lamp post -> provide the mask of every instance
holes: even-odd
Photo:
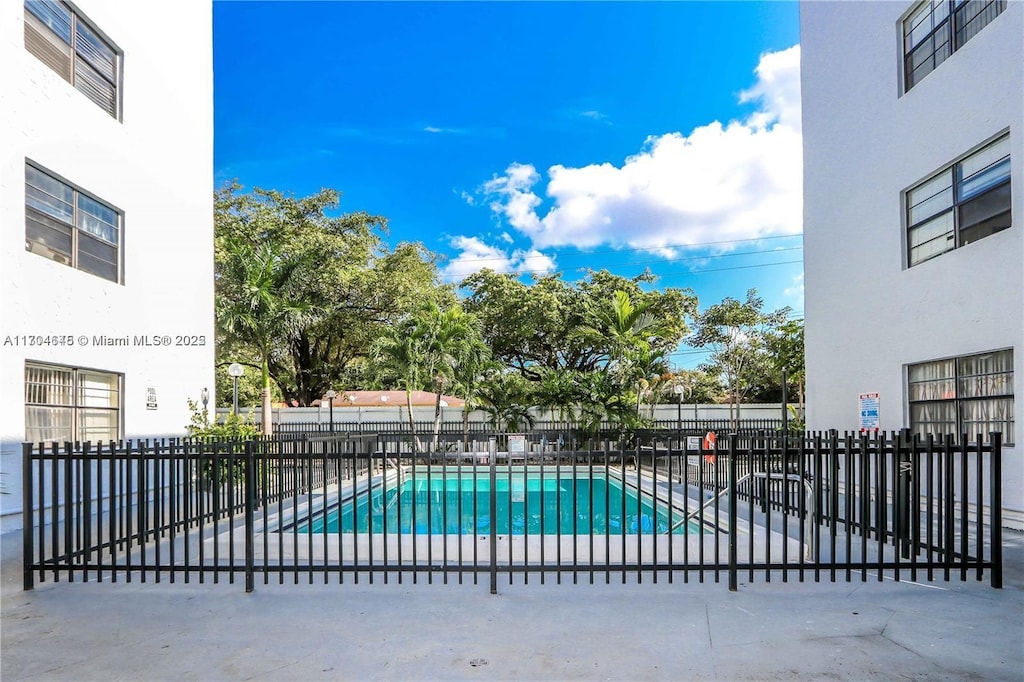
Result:
[[[329,408],[329,412],[330,432],[334,432],[333,413],[333,401],[337,394],[333,389],[329,389],[325,394],[324,397],[328,402]]]
[[[236,418],[238,414],[238,382],[240,377],[244,374],[244,367],[238,363],[232,363],[228,368],[228,373],[233,379],[233,414]]]
[[[357,426],[359,431],[361,432],[361,406],[357,406]],[[350,405],[354,405],[357,399],[355,395],[349,394],[345,397],[349,401]]]
[[[788,407],[787,384],[787,372],[784,367],[781,372],[782,392],[782,429],[784,434],[788,435]]]
[[[681,405],[686,387],[682,384],[677,383],[674,387],[673,390],[677,397],[677,439],[679,442],[681,448],[682,446],[681,421]]]

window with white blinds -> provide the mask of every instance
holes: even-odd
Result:
[[[1005,444],[1015,444],[1013,377],[1013,349],[1007,349],[908,365],[908,391],[910,426],[913,431],[921,436],[950,434],[954,435],[967,434],[969,438],[1001,431]]]
[[[68,5],[57,0],[25,0],[25,43],[27,50],[38,58],[114,118],[119,118],[119,105],[120,51]]]
[[[118,439],[120,434],[121,394],[121,376],[115,373],[36,363],[25,363],[26,442],[105,441]]]
[[[114,282],[120,282],[120,237],[122,217],[119,211],[30,163],[26,163],[25,172],[26,250]]]

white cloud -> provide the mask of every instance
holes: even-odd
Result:
[[[466,134],[470,132],[463,128],[441,127],[428,125],[423,127],[422,131],[433,134],[454,134],[461,135]]]
[[[784,295],[788,297],[796,297],[802,299],[804,295],[804,274],[800,272],[797,276],[793,277],[791,286],[786,288],[783,292]]]
[[[670,246],[800,233],[802,172],[799,81],[799,45],[783,51],[762,55],[753,86],[739,95],[739,101],[757,103],[758,109],[744,119],[723,124],[715,120],[684,135],[677,132],[648,138],[642,150],[619,166],[607,163],[574,168],[556,164],[548,169],[545,193],[551,207],[545,208],[536,188],[542,177],[532,164],[515,163],[483,185],[480,191],[491,199],[490,208],[540,249],[571,245],[584,249],[601,245],[656,248],[665,256],[676,254]]]
[[[514,272],[549,273],[555,270],[555,262],[553,258],[535,249],[516,249],[510,253],[500,248],[489,245],[477,237],[456,236],[451,239],[450,245],[460,253],[441,269],[441,275],[445,281],[458,282],[469,275],[486,268],[502,273]]]

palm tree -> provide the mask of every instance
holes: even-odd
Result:
[[[464,404],[462,416],[463,440],[463,448],[468,447],[469,415],[475,410],[482,406],[481,393],[487,374],[497,370],[498,364],[493,360],[490,347],[480,337],[469,344],[463,350],[460,361],[455,367],[454,382],[454,390],[464,398]]]
[[[511,432],[519,430],[521,426],[532,427],[535,420],[529,412],[528,392],[524,380],[520,374],[508,371],[498,371],[490,374],[482,385],[479,392],[481,408],[489,414],[491,426],[498,430],[502,428]]]
[[[224,243],[226,255],[217,273],[216,319],[222,331],[228,338],[252,347],[257,355],[256,365],[261,370],[262,402],[262,431],[268,435],[272,433],[270,362],[275,354],[279,353],[303,323],[318,312],[311,304],[292,294],[293,275],[304,263],[281,252],[273,242],[266,241],[254,243],[241,239],[227,239]]]
[[[406,403],[409,426],[415,452],[419,452],[419,445],[413,413],[411,396],[412,390],[421,390],[426,344],[422,328],[416,319],[410,317],[387,329],[370,348],[370,354],[378,373],[384,381],[394,381],[401,385],[406,394]]]
[[[577,417],[577,406],[590,397],[584,395],[581,387],[584,382],[580,372],[565,368],[540,368],[540,379],[537,383],[535,395],[538,406],[548,410],[555,419],[564,422],[574,422]]]
[[[411,401],[411,391],[424,389],[428,383],[436,390],[435,403],[433,449],[438,447],[440,429],[442,393],[447,385],[468,384],[467,375],[479,372],[479,366],[490,354],[483,343],[479,323],[474,316],[466,312],[457,304],[443,309],[435,302],[429,302],[418,311],[391,329],[372,346],[371,354],[382,373],[403,385],[406,392],[409,423],[418,450],[418,445]]]
[[[480,324],[475,316],[464,311],[458,303],[446,309],[442,309],[432,301],[423,310],[418,318],[425,341],[424,355],[425,363],[425,376],[432,377],[436,392],[435,403],[433,449],[438,450],[441,415],[441,397],[445,387],[466,379],[460,369],[474,371],[474,365],[479,365],[482,358],[489,354],[482,340]]]
[[[631,388],[636,387],[636,413],[639,420],[641,414],[641,410],[645,397],[653,412],[653,403],[656,396],[663,388],[662,375],[666,373],[668,368],[667,355],[664,350],[651,347],[650,343],[640,342],[627,349],[621,363],[621,374]]]
[[[634,304],[628,293],[617,289],[607,304],[590,309],[591,323],[582,327],[579,334],[596,345],[604,345],[606,356],[605,372],[610,382],[599,382],[606,389],[617,390],[618,396],[604,395],[604,402],[608,405],[620,405],[624,402],[622,392],[636,392],[636,418],[639,419],[642,396],[651,375],[663,371],[665,353],[664,342],[670,332],[666,324],[650,312],[646,303]]]

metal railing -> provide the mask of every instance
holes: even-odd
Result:
[[[263,582],[458,580],[487,578],[493,591],[501,574],[509,580],[700,581],[725,578],[734,590],[740,573],[799,580],[876,579],[983,579],[986,572],[993,587],[1001,587],[1001,439],[912,439],[908,434],[766,433],[720,437],[713,448],[697,447],[672,428],[626,444],[607,439],[571,448],[494,434],[482,449],[455,448],[421,452],[392,447],[404,434],[310,434],[237,441],[171,441],[24,447],[24,586],[31,590],[36,580],[183,580],[244,576],[247,591],[261,574]]]
[[[736,429],[730,419],[685,419],[665,419],[652,421],[648,426],[637,431],[680,431],[694,435],[713,431],[725,433],[734,432],[753,435],[765,431],[775,431],[782,427],[782,419],[740,419]],[[274,433],[288,434],[329,433],[412,433],[408,420],[367,420],[358,422],[292,421],[273,422]],[[523,433],[537,437],[562,434],[564,438],[576,437],[580,443],[585,443],[588,438],[601,433],[611,434],[623,431],[622,425],[612,422],[603,422],[595,427],[571,421],[549,420],[537,420]],[[440,423],[440,434],[445,438],[461,437],[465,434],[489,436],[496,431],[491,424],[474,420],[465,424],[460,420],[445,420]],[[430,440],[434,435],[435,423],[431,420],[414,420],[415,432],[421,439]]]

